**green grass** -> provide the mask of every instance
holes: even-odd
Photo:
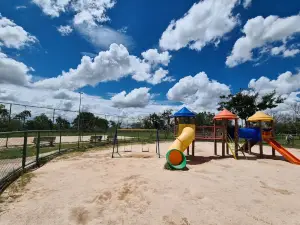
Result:
[[[7,138],[20,137],[24,137],[24,135],[25,131],[21,131],[15,132],[17,131],[14,131],[10,132],[0,133],[0,138]],[[114,134],[110,131],[106,132],[94,131],[90,131],[92,132],[80,132],[80,136],[84,136],[101,135],[110,135]],[[60,136],[60,131],[39,131],[41,136]],[[61,131],[61,135],[64,136],[78,136],[78,132],[75,130],[69,130],[67,131]],[[37,131],[28,131],[27,133],[28,137],[37,137]]]
[[[9,159],[22,158],[23,150],[23,148],[22,147],[18,147],[16,148],[12,148],[2,149],[0,152],[0,159]],[[40,147],[40,154],[41,154],[57,150],[59,149],[59,144],[56,144],[52,147]],[[34,145],[29,145],[31,146],[27,146],[26,157],[29,157],[36,156],[36,146]],[[77,148],[79,144],[75,143],[70,143],[72,144],[63,144],[61,145],[61,149],[68,149]],[[80,148],[82,148],[89,145],[89,143],[80,143]]]
[[[78,147],[78,143],[62,143],[61,145],[61,149],[64,150],[68,149],[72,149],[76,151],[83,151],[89,148],[100,147],[110,147],[112,144],[112,142],[108,142],[102,141],[104,142],[89,143],[91,142],[80,142],[79,145],[79,149]],[[2,149],[0,152],[0,160],[3,159],[11,159],[22,158],[23,151],[23,147],[14,147],[12,148]],[[141,140],[133,139],[129,139],[125,140],[119,139],[118,141],[120,146],[123,145],[129,145],[133,144],[142,143],[146,144],[155,142],[155,140],[151,139],[139,139]],[[59,144],[56,144],[52,147],[40,147],[40,154],[46,153],[58,150],[59,148]],[[29,157],[36,156],[36,146],[34,145],[28,145],[27,148],[26,153],[26,157]]]

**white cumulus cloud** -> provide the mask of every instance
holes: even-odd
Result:
[[[187,76],[181,79],[168,91],[167,96],[168,99],[174,101],[182,102],[193,110],[198,112],[203,111],[216,111],[217,105],[220,99],[219,97],[222,95],[226,95],[230,94],[230,88],[226,85],[214,80],[210,80],[205,72],[201,72],[193,76]]]
[[[243,7],[245,8],[249,8],[251,6],[252,0],[243,0]]]
[[[298,49],[287,49],[283,52],[283,56],[286,57],[293,57],[300,53],[300,50]]]
[[[132,90],[132,91],[127,94],[126,91],[123,91],[113,96],[111,99],[112,102],[114,107],[119,108],[128,108],[135,107],[142,108],[148,105],[151,98],[151,94],[149,92],[150,89],[145,87],[140,87],[142,88],[137,88]]]
[[[168,76],[167,76],[169,72],[168,70],[165,70],[161,68],[159,68],[159,69],[155,71],[152,77],[153,78],[150,78],[148,82],[154,85],[158,84],[164,81],[167,82],[172,82],[175,80],[172,77]]]
[[[263,47],[274,42],[279,42],[277,41],[285,42],[292,38],[296,34],[300,32],[300,15],[296,15],[284,18],[280,18],[272,15],[265,18],[258,16],[247,21],[248,22],[244,25],[243,32],[245,35],[237,40],[234,45],[231,54],[227,57],[226,64],[227,66],[232,67],[236,66],[242,63],[253,60],[253,50],[259,48]],[[296,54],[294,49],[293,53],[287,52],[285,56],[292,54]],[[270,53],[272,54],[276,53],[281,49],[277,49]]]
[[[57,27],[58,32],[63,36],[67,36],[71,34],[73,32],[73,28],[71,26],[67,25],[63,26],[62,24],[61,26]]]
[[[300,50],[295,48],[288,48],[284,45],[280,45],[282,46],[276,47],[271,48],[271,54],[274,55],[281,55],[283,57],[293,57],[297,55],[299,52],[300,54]]]
[[[26,46],[31,44],[37,42],[37,39],[26,31],[20,26],[16,24],[11,20],[5,17],[3,17],[0,13],[0,46],[4,46],[10,48],[14,48],[19,49]]]
[[[73,17],[74,24],[79,24],[83,23],[94,24],[98,22],[104,22],[109,20],[106,14],[107,9],[113,8],[115,1],[111,0],[32,0],[36,5],[40,7],[45,14],[54,17],[59,17],[61,13],[70,12],[74,14],[74,19]]]
[[[0,52],[0,83],[5,84],[26,85],[28,85],[32,77],[30,74],[31,71],[34,69],[27,66],[23,63],[15,60],[15,59],[10,58],[5,54]]]
[[[53,98],[56,99],[71,100],[79,99],[78,93],[75,93],[75,92],[63,89],[61,89],[56,91],[55,91],[53,95]]]
[[[300,88],[300,72],[293,74],[289,71],[286,72],[281,74],[275,80],[271,80],[268,78],[263,76],[258,79],[253,79],[249,82],[248,87],[259,93],[264,94],[269,93],[275,90],[277,94],[281,95],[285,94],[289,94],[292,92],[298,91]]]
[[[165,51],[161,53],[159,53],[157,49],[150,49],[142,53],[142,55],[144,59],[151,63],[156,64],[161,64],[167,66],[169,64],[171,57],[171,56],[168,51]]]
[[[300,102],[300,71],[294,74],[289,71],[281,74],[275,79],[271,79],[263,76],[258,79],[253,79],[249,82],[248,87],[262,95],[270,93],[276,90],[276,95],[281,97],[285,99],[285,101],[277,106],[277,107],[266,111],[271,114],[274,113],[278,113],[289,114],[293,113],[291,106],[292,105],[297,102]]]
[[[223,36],[231,31],[238,23],[238,18],[231,13],[238,1],[239,0],[205,0],[195,4],[194,4],[186,14],[181,18],[177,20],[173,20],[163,33],[159,42],[161,48],[168,50],[178,50],[187,46],[192,49],[200,50],[209,43],[218,43]]]
[[[170,81],[166,76],[165,72],[158,69],[158,73],[155,72],[150,64],[133,55],[130,55],[126,47],[122,45],[112,44],[108,51],[101,51],[96,57],[92,58],[88,56],[83,56],[80,63],[76,69],[71,69],[67,72],[63,71],[62,74],[57,77],[46,79],[34,83],[34,86],[42,88],[58,89],[62,88],[66,89],[73,90],[89,85],[94,86],[101,82],[116,80],[118,80],[125,76],[132,75],[132,78],[138,81],[144,81],[156,84],[163,81]]]

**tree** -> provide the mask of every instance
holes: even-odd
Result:
[[[172,114],[172,110],[171,109],[167,110],[163,111],[163,112],[160,117],[161,117],[161,121],[162,119],[164,123],[163,128],[164,129],[172,129],[174,125],[174,123],[171,119]]]
[[[31,117],[31,111],[27,110],[25,110],[21,112],[14,117],[14,119],[21,121],[20,120],[23,122],[23,127],[25,124],[25,122],[27,118]]]
[[[53,128],[53,124],[52,120],[47,117],[43,112],[41,115],[37,116],[32,120],[28,120],[25,125],[25,127],[29,130],[49,130]]]
[[[280,96],[276,96],[276,92],[274,91],[272,92],[259,97],[259,93],[244,92],[240,92],[234,95],[231,94],[227,96],[220,96],[221,100],[218,104],[219,105],[218,109],[219,111],[224,109],[225,108],[229,110],[237,115],[242,119],[246,121],[248,117],[252,115],[257,111],[261,111],[274,108],[278,106],[278,104],[283,103],[285,99],[281,98]]]
[[[161,119],[160,115],[159,115],[155,113],[154,113],[152,114],[151,114],[143,119],[143,127],[146,129],[163,129],[164,127],[164,123],[163,119]]]
[[[290,105],[290,106],[293,112],[293,117],[295,120],[300,117],[300,102],[295,102],[291,104]]]
[[[102,130],[106,132],[109,126],[109,124],[107,120],[99,117],[95,117],[94,128],[94,129],[98,130]]]
[[[9,116],[9,112],[8,111],[3,104],[0,104],[0,118],[3,119],[8,117]]]
[[[0,104],[0,125],[1,131],[7,131],[8,125],[9,125],[8,122],[9,113],[7,109],[6,109],[4,105]]]
[[[115,129],[118,125],[118,129],[119,127],[120,129],[122,122],[117,123],[117,122],[110,120],[108,123],[110,128],[114,128]]]
[[[107,120],[99,117],[94,117],[96,116],[92,113],[88,112],[81,112],[80,115],[80,130],[86,131],[91,130],[96,130],[94,129],[100,130],[98,129],[106,131],[108,128],[108,126],[109,124]],[[77,128],[78,126],[78,121],[79,117],[77,114],[77,117],[73,120],[72,124],[74,128]]]
[[[93,113],[87,112],[80,112],[80,130],[86,131],[84,130],[92,130],[94,126],[94,119],[95,117]],[[75,129],[77,129],[78,125],[79,115],[77,115],[77,117],[73,120],[72,124]]]
[[[213,119],[215,115],[213,113],[207,112],[200,112],[202,113],[198,113],[196,116],[196,125],[212,125],[213,123]]]
[[[60,116],[59,115],[56,119],[56,125],[58,129],[62,129],[62,130],[66,129],[70,129],[70,123],[69,121],[65,119]]]

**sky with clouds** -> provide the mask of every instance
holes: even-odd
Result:
[[[262,94],[275,90],[280,95],[286,98],[286,102],[275,110],[289,112],[289,104],[299,100],[300,88],[300,2],[296,0],[283,1],[279,0],[221,0],[184,1],[180,0],[168,1],[155,0],[151,1],[123,0],[16,0],[0,2],[0,101],[60,108],[74,111],[78,110],[79,92],[83,92],[82,97],[83,109],[100,114],[122,114],[134,116],[170,109],[176,110],[185,105],[196,112],[207,111],[215,112],[219,96],[237,92],[241,89],[250,88]]]

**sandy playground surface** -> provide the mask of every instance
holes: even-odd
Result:
[[[169,171],[163,169],[165,161],[164,155],[170,143],[161,143],[161,149],[163,158],[159,159],[155,156],[155,145],[149,145],[150,153],[141,153],[141,145],[134,145],[132,153],[121,153],[121,158],[111,158],[111,151],[94,151],[63,156],[52,161],[32,172],[34,176],[24,188],[19,197],[10,187],[3,194],[0,209],[0,224],[7,225],[11,224],[16,225],[22,224],[35,225],[64,225],[68,224],[81,225],[108,224],[160,225],[217,224],[239,225],[272,224],[289,225],[300,224],[300,167],[281,160],[263,159],[257,159],[251,156],[247,159],[236,160],[229,158],[207,157],[213,155],[213,143],[196,142],[196,157],[188,162],[188,171]],[[264,146],[265,154],[271,154],[271,148]],[[291,149],[291,152],[300,157],[300,150]],[[252,149],[258,153],[258,145]],[[221,149],[219,145],[219,154]]]

